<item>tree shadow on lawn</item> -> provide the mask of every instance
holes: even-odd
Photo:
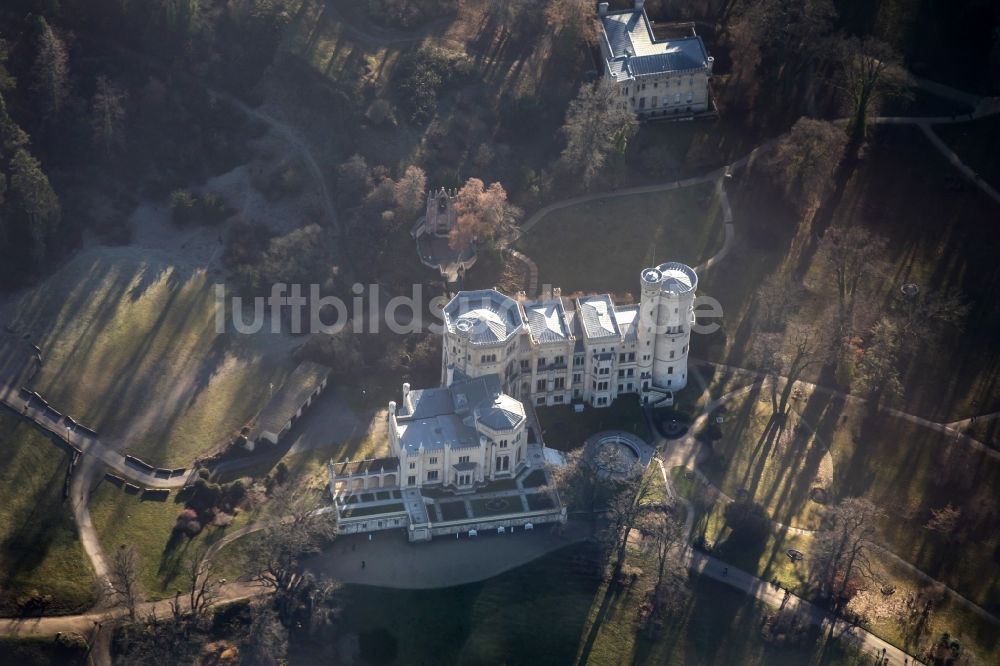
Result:
[[[812,483],[820,469],[823,459],[829,450],[829,444],[816,431],[812,422],[828,423],[837,421],[843,404],[838,408],[830,395],[822,392],[814,392],[809,398],[800,415],[792,405],[793,433],[787,450],[783,451],[777,474],[759,498],[765,506],[770,507],[775,518],[787,524],[796,519],[802,512],[808,501]]]
[[[752,173],[738,180],[738,184],[730,193],[734,214],[736,242],[727,258],[700,277],[699,291],[717,299],[723,307],[724,318],[720,322],[720,329],[709,336],[701,336],[697,343],[706,340],[707,352],[698,352],[703,357],[736,366],[745,366],[750,355],[754,318],[754,297],[757,286],[763,283],[764,279],[787,263],[799,230],[798,216],[784,203],[775,189],[763,176]]]
[[[60,531],[75,537],[72,523],[62,502],[61,492],[68,462],[64,459],[49,478],[41,483],[36,489],[29,510],[22,513],[20,525],[13,528],[0,546],[1,559],[4,564],[2,589],[9,589],[20,577],[28,577],[43,563],[50,548],[59,540]]]
[[[722,489],[726,484],[727,470],[736,460],[740,451],[740,444],[755,421],[758,400],[762,389],[762,384],[756,382],[743,398],[738,411],[734,412],[728,407],[733,403],[726,403],[712,412],[711,421],[721,416],[723,420],[722,437],[711,443],[713,455],[706,466],[709,475],[715,485]]]
[[[881,526],[888,547],[899,556],[979,603],[996,605],[999,599],[1000,563],[985,549],[977,549],[977,543],[997,535],[997,503],[986,488],[995,488],[1000,479],[996,463],[961,442],[949,441],[944,435],[886,415],[867,415],[862,422],[849,459],[837,461],[838,484],[841,496],[864,496],[886,510],[887,515]],[[952,542],[923,527],[931,515],[929,510],[944,508],[949,503],[962,510],[961,530]]]

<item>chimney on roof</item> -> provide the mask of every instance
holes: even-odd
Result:
[[[410,385],[407,381],[407,383],[403,383],[402,388],[403,405],[407,412],[407,413],[413,414],[413,406],[412,397],[410,391]]]
[[[635,11],[642,11],[644,7],[644,0],[634,0],[634,7]]]
[[[608,14],[609,6],[609,2],[601,2],[598,6],[599,17],[603,17]]]

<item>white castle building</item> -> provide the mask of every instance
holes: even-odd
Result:
[[[444,307],[443,383],[447,386],[457,379],[495,375],[508,395],[541,406],[580,402],[595,407],[606,407],[622,394],[637,394],[644,404],[672,404],[674,392],[687,384],[687,363],[697,281],[695,270],[681,263],[667,263],[642,271],[640,304],[617,306],[608,294],[565,299],[557,288],[548,299],[527,300],[522,293],[513,299],[494,290],[461,292]]]
[[[689,352],[697,279],[694,269],[673,261],[641,271],[639,304],[616,305],[608,294],[568,299],[556,288],[547,298],[528,300],[523,293],[511,298],[494,289],[459,292],[443,309],[442,386],[417,390],[403,383],[400,403],[389,402],[387,416],[388,457],[329,464],[330,488],[338,508],[341,529],[346,532],[407,527],[411,541],[491,526],[510,528],[566,520],[559,504],[533,509],[525,498],[524,510],[501,516],[470,516],[434,523],[423,489],[442,488],[461,494],[506,483],[508,493],[522,493],[525,476],[544,467],[546,453],[529,435],[527,401],[534,405],[579,404],[601,409],[627,393],[648,405],[672,404],[674,392],[687,385]],[[369,494],[373,506],[348,506],[350,498]]]
[[[605,76],[616,84],[624,104],[636,112],[640,119],[666,119],[688,117],[713,111],[709,85],[715,60],[708,54],[701,37],[697,35],[693,23],[668,25],[676,34],[667,39],[657,39],[644,8],[644,0],[635,0],[633,9],[610,11],[607,2],[599,3],[598,13],[601,29],[600,45],[605,65]]]

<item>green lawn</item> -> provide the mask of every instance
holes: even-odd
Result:
[[[93,572],[80,543],[70,509],[63,499],[63,485],[69,462],[69,453],[4,409],[0,414],[0,456],[4,460],[0,470],[0,602],[0,614],[9,615],[18,614],[17,599],[27,595],[51,595],[51,602],[45,610],[46,614],[64,614],[80,612],[90,607],[95,600]]]
[[[1000,486],[1000,461],[938,432],[895,418],[885,417],[867,418],[857,410],[831,405],[830,409],[843,412],[846,420],[831,438],[835,472],[835,491],[838,496],[864,495],[883,508],[888,513],[883,528],[885,539],[897,554],[994,613],[1000,611],[1000,563],[996,556],[1000,549],[1000,502],[995,489]],[[950,503],[962,511],[957,532],[950,538],[925,528],[933,509],[941,509]]]
[[[216,333],[214,287],[206,273],[171,266],[152,252],[141,255],[131,248],[99,248],[80,254],[40,286],[25,295],[18,304],[16,325],[29,332],[43,350],[44,366],[33,384],[56,408],[97,429],[106,440],[123,442],[127,450],[151,463],[170,467],[187,465],[196,457],[213,451],[252,417],[268,398],[268,383],[279,385],[292,365],[288,345],[279,336],[245,335]]]
[[[738,591],[710,581],[694,583],[692,600],[676,619],[652,638],[640,627],[636,609],[648,584],[645,578],[633,588],[606,597],[604,583],[596,576],[592,550],[575,545],[481,583],[435,590],[396,590],[348,585],[344,590],[345,604],[336,636],[360,634],[362,662],[386,664],[511,664],[548,663],[632,664],[637,663],[760,666],[779,663],[856,664],[839,644],[823,645],[814,631],[800,646],[786,647],[767,643],[758,637],[763,609]],[[335,641],[321,636],[314,643],[293,645],[292,663],[311,663],[335,657]],[[427,631],[427,618],[434,618],[434,630]]]
[[[764,506],[776,520],[798,527],[817,528],[821,519],[821,506],[809,500],[808,493],[812,487],[829,488],[833,480],[832,459],[826,455],[829,445],[809,429],[794,410],[779,428],[767,431],[772,412],[770,388],[754,388],[747,394],[731,401],[712,414],[710,429],[722,437],[712,442],[713,457],[702,467],[713,484],[731,497],[738,497],[743,490],[756,502]],[[724,420],[720,425],[715,420],[720,417]]]
[[[713,443],[714,455],[702,468],[715,485],[734,498],[742,487],[777,520],[794,526],[815,529],[820,525],[822,506],[808,499],[812,487],[826,488],[833,499],[854,496],[866,496],[886,511],[882,536],[894,552],[988,609],[1000,610],[1000,564],[993,555],[1000,550],[1000,501],[993,490],[1000,484],[1000,461],[944,434],[889,415],[869,416],[863,406],[815,393],[792,403],[794,411],[779,438],[761,438],[770,414],[768,390],[728,403],[720,429],[723,437]],[[958,531],[950,538],[924,527],[934,511],[950,504],[963,512]]]
[[[604,199],[555,210],[544,217],[518,241],[517,248],[532,258],[538,265],[540,283],[561,287],[565,296],[576,292],[638,295],[639,273],[645,267],[667,261],[679,261],[694,266],[715,253],[722,245],[723,227],[712,184],[685,189]]]
[[[383,505],[360,507],[355,508],[349,507],[343,511],[344,518],[377,515],[400,512],[405,510],[405,505],[401,503],[394,503]]]
[[[139,495],[129,495],[109,482],[103,481],[91,495],[90,504],[91,517],[107,557],[124,543],[136,549],[139,563],[139,581],[147,598],[156,599],[170,596],[178,589],[184,589],[184,569],[188,556],[199,548],[203,548],[225,535],[227,530],[232,531],[263,515],[263,510],[259,513],[243,512],[226,528],[208,526],[194,539],[172,533],[175,522],[184,505],[176,501],[176,493],[172,492],[167,501],[141,501]],[[218,565],[225,569],[227,560],[237,555],[237,549],[227,547],[222,549],[216,559]]]
[[[542,438],[547,446],[557,450],[566,451],[582,446],[588,437],[600,431],[617,429],[631,432],[650,443],[652,439],[641,407],[635,395],[623,395],[607,407],[601,408],[586,406],[582,413],[576,413],[571,405],[561,405],[535,408],[542,431]]]
[[[992,613],[1000,609],[1000,565],[994,555],[1000,550],[1000,503],[994,490],[1000,483],[1000,460],[936,431],[888,415],[870,416],[862,406],[817,393],[795,402],[788,435],[774,440],[760,439],[769,413],[766,396],[751,395],[729,404],[721,429],[723,437],[714,443],[715,456],[702,468],[728,495],[735,496],[739,488],[746,488],[774,519],[812,529],[819,525],[822,507],[808,499],[810,487],[827,487],[833,500],[851,496],[865,496],[885,511],[880,540],[896,554]],[[697,511],[696,531],[727,560],[769,579],[773,575],[798,589],[809,589],[799,565],[792,565],[782,553],[791,546],[809,554],[809,538],[775,532],[760,549],[728,548],[721,503],[716,503],[697,483],[682,477],[677,489],[694,498]],[[954,632],[961,626],[980,651],[991,652],[999,648],[987,639],[989,626],[967,609],[950,602],[941,606],[930,626]],[[925,584],[908,571],[882,556],[876,558],[886,579],[902,590],[918,591]],[[924,527],[934,511],[950,504],[962,512],[956,532],[944,535]],[[907,640],[900,627],[883,619],[878,631],[898,643]]]
[[[877,127],[865,158],[857,163],[841,191],[835,191],[818,221],[804,220],[782,203],[777,195],[753,169],[734,178],[728,189],[735,214],[736,242],[726,259],[700,278],[699,293],[717,298],[724,313],[719,332],[692,340],[693,356],[744,367],[750,365],[752,297],[767,275],[778,272],[802,274],[815,304],[835,299],[829,274],[815,257],[815,237],[825,224],[862,225],[888,238],[888,269],[884,278],[866,286],[866,297],[879,303],[897,293],[901,284],[912,281],[931,289],[960,288],[973,307],[962,331],[948,330],[930,354],[923,350],[901,368],[907,393],[898,407],[943,422],[1000,409],[1000,393],[995,390],[996,377],[1000,374],[1000,355],[993,335],[1000,323],[1000,310],[993,295],[1000,284],[994,261],[1000,250],[1000,228],[995,223],[998,206],[976,188],[967,187],[957,192],[950,185],[957,172],[915,127]]]
[[[899,610],[899,604],[909,596],[915,596],[929,588],[923,580],[879,551],[872,554],[872,563],[879,580],[870,583],[866,593],[879,599],[880,612],[869,613],[870,621],[866,626],[878,636],[913,653],[930,640],[944,632],[949,632],[977,654],[983,663],[993,663],[1000,655],[1000,646],[994,625],[967,609],[950,596],[941,596],[922,629],[918,622],[901,623],[897,618],[906,613]],[[703,539],[715,557],[754,574],[765,580],[776,578],[782,586],[808,598],[815,592],[809,573],[808,564],[811,554],[812,538],[807,535],[792,535],[775,528],[762,544],[752,547],[727,543],[728,532],[723,515],[724,504],[698,478],[688,478],[683,467],[671,470],[674,490],[691,501],[695,514],[693,539]],[[784,552],[789,548],[794,548],[805,554],[804,562],[793,563]],[[877,591],[884,584],[896,587],[896,593],[888,601]],[[864,612],[853,601],[849,608],[855,612]]]

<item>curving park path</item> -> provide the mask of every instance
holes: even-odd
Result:
[[[693,433],[702,428],[717,408],[777,380],[783,380],[787,378],[761,375],[755,382],[727,393],[707,403],[692,424],[686,436],[678,440],[669,440],[658,438],[657,445],[660,452],[657,458],[669,495],[685,505],[689,517],[685,529],[690,543],[693,513],[690,502],[676,494],[669,480],[668,468],[683,467],[691,471],[725,503],[736,501],[713,484],[697,465],[709,455]],[[891,550],[887,545],[880,543],[870,544],[897,564],[906,569],[924,582],[938,585],[958,604],[995,625],[1000,625],[1000,619],[952,588],[942,583]],[[775,529],[791,534],[810,536],[818,531],[796,527],[775,520],[770,520]],[[798,381],[796,385],[813,390],[817,390],[847,399],[864,400],[832,389],[817,386],[808,382]],[[904,418],[910,416],[896,410],[886,409],[882,411]],[[716,364],[709,364],[732,369],[737,369],[750,374],[759,374],[749,370]],[[922,425],[926,423],[946,428],[947,426],[912,417]],[[700,373],[695,372],[695,378],[704,386]]]
[[[566,534],[523,534],[487,537],[473,543],[451,544],[449,538],[418,546],[395,543],[383,534],[369,542],[361,538],[340,540],[333,556],[309,562],[311,566],[351,583],[408,587],[438,587],[488,578],[581,538],[570,528]],[[87,507],[90,486],[106,468],[138,486],[160,489],[183,487],[187,474],[164,476],[135,463],[104,443],[95,435],[53,417],[52,411],[24,396],[18,386],[0,385],[0,403],[47,433],[50,437],[79,452],[79,469],[70,482],[69,496],[82,541],[99,579],[104,580],[108,570]],[[720,251],[697,267],[699,271],[708,270],[725,258],[735,239],[734,215],[726,190],[726,180],[774,143],[770,140],[730,163],[700,176],[656,184],[581,195],[554,202],[534,212],[520,225],[519,234],[527,233],[551,211],[589,202],[715,183],[725,223],[725,237]],[[873,118],[874,124],[906,124],[918,126],[936,148],[963,176],[1000,204],[1000,194],[971,169],[933,132],[933,125],[959,123],[1000,114],[1000,106],[995,99],[985,99],[919,79],[917,85],[937,94],[974,106],[973,113],[961,116]],[[321,195],[324,213],[338,236],[343,236],[323,172],[307,144],[293,128],[227,94],[212,90],[246,114],[265,123],[301,155]],[[784,593],[771,589],[769,583],[687,547],[686,556],[690,568],[697,573],[720,580],[770,605],[780,605]],[[22,620],[0,620],[1,635],[40,634],[73,631],[86,635],[96,624],[120,616],[120,610],[95,610],[81,615]],[[670,485],[668,467],[684,466],[697,472],[698,461],[705,455],[692,433],[716,406],[754,385],[709,402],[684,438],[670,442],[658,441],[658,463],[669,493],[683,503]],[[847,626],[803,600],[793,597],[790,603],[807,613],[810,621],[853,637],[866,650],[885,651],[891,664],[920,662],[864,630]],[[427,25],[417,34],[399,35],[345,23],[350,31],[370,42],[384,44],[420,41],[439,27],[436,23]],[[887,408],[887,413],[954,435],[960,440],[995,455],[1000,454],[960,432],[972,419],[943,424]],[[246,583],[225,585],[220,603],[266,593],[264,588]],[[530,293],[538,289],[538,268],[529,257],[508,247],[509,253],[528,267]],[[232,541],[263,527],[257,524],[232,533],[213,547],[213,554]],[[143,611],[167,612],[168,600],[144,604]],[[956,599],[997,622],[995,617],[950,590]],[[357,560],[362,553],[373,564],[362,570]],[[685,528],[689,539],[694,515],[689,510]],[[929,576],[892,554],[894,558],[931,581]],[[834,392],[826,387],[809,385],[813,390]],[[411,548],[404,558],[398,557],[401,549]],[[780,529],[802,530],[779,524]],[[848,400],[863,400],[846,394]],[[998,418],[1000,413],[980,418]]]
[[[150,489],[172,489],[184,486],[189,476],[188,469],[166,470],[158,473],[152,468],[115,450],[102,442],[96,434],[78,425],[73,425],[55,411],[42,405],[35,399],[30,399],[23,395],[19,387],[0,384],[0,404],[32,424],[51,438],[55,439],[64,445],[79,452],[85,458],[99,460],[116,474],[133,483]]]

